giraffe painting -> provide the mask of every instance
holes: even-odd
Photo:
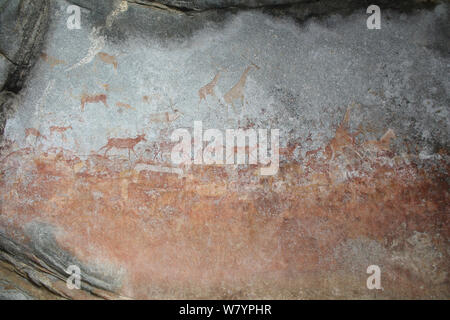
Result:
[[[214,89],[217,84],[218,81],[220,76],[220,72],[217,72],[217,73],[214,77],[209,83],[202,87],[198,90],[199,101],[198,105],[199,107],[202,100],[203,100],[207,103],[206,97],[209,95],[212,96],[216,97]]]
[[[245,86],[247,79],[248,74],[252,68],[259,69],[259,67],[252,63],[252,65],[247,67],[242,74],[238,82],[224,95],[224,99],[225,103],[229,105],[231,104],[233,108],[234,111],[236,111],[235,105],[234,104],[234,100],[239,99],[241,100],[241,104],[243,108],[244,106],[244,92]]]

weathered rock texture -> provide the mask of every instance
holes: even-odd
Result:
[[[1,0],[0,9],[1,152],[0,157],[0,299],[189,298],[380,298],[449,298],[449,94],[449,45],[448,4],[444,1],[382,1],[382,30],[367,30],[366,1],[211,1],[69,1],[57,0],[23,1]],[[178,128],[192,128],[195,121],[202,121],[204,129],[280,129],[280,168],[276,176],[259,176],[260,165],[208,165],[176,166],[171,161],[171,133]],[[66,268],[77,264],[82,270],[82,290],[70,290],[66,285]],[[379,265],[383,290],[368,290],[366,268],[371,265]],[[69,30],[66,25],[68,5],[81,6],[81,30]],[[250,66],[241,87],[245,100],[228,103],[227,94]],[[113,138],[129,138],[125,144],[114,148]]]

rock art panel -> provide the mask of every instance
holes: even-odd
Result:
[[[191,299],[195,298],[222,299],[326,299],[449,298],[449,208],[448,53],[442,53],[441,29],[448,17],[448,5],[440,3],[408,13],[387,9],[381,30],[367,30],[365,12],[354,11],[348,16],[324,13],[323,19],[295,20],[278,12],[292,4],[263,1],[230,11],[216,2],[165,1],[149,5],[134,1],[114,1],[96,6],[80,1],[50,0],[26,5],[38,8],[29,17],[46,37],[24,38],[23,48],[4,52],[20,65],[10,64],[0,95],[3,128],[0,148],[0,298],[25,299]],[[229,141],[212,141],[203,137],[231,129],[248,133],[279,129],[279,150],[274,150],[274,140],[241,145],[236,138],[220,165],[203,161],[209,149],[226,150]],[[189,134],[189,163],[173,163],[175,141],[170,137],[177,128]],[[260,175],[262,164],[252,160],[265,143],[269,154],[279,154],[279,167],[273,175]],[[66,7],[71,4],[82,6],[81,30],[66,28]],[[368,266],[380,266],[383,291],[366,288]],[[66,286],[67,268],[73,264],[81,269],[81,289],[73,291]],[[8,4],[0,15],[27,15]],[[198,133],[194,123],[201,122],[204,130]],[[244,153],[245,164],[233,163]],[[32,52],[33,60],[21,51]]]

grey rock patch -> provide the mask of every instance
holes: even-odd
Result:
[[[112,292],[120,286],[120,275],[116,274],[110,276],[110,271],[106,270],[106,264],[100,268],[83,263],[66,251],[60,248],[55,239],[55,229],[49,225],[39,222],[31,222],[25,226],[26,233],[30,238],[30,244],[33,254],[41,261],[47,265],[50,270],[55,270],[58,274],[67,276],[66,269],[71,265],[76,265],[81,269],[82,281],[82,286],[89,291],[89,286],[91,285],[98,288],[107,290]]]
[[[7,2],[8,5],[2,13],[2,18],[0,32],[0,44],[7,47],[2,50],[9,59],[18,65],[15,70],[9,74],[3,89],[18,93],[23,86],[26,77],[33,66],[35,61],[40,53],[40,50],[45,37],[49,19],[49,0],[37,0],[35,1],[23,0],[21,1],[11,1]]]
[[[0,55],[0,88],[4,84],[7,78],[9,68],[11,67],[11,61],[10,63],[7,59]]]
[[[260,128],[281,128],[281,146],[293,141],[304,142],[311,133],[313,142],[305,144],[309,150],[317,149],[331,139],[347,108],[352,105],[350,126],[353,132],[361,125],[370,125],[373,130],[364,136],[365,140],[378,139],[390,128],[398,135],[396,150],[404,152],[405,142],[412,143],[428,154],[436,153],[440,148],[449,146],[449,123],[447,118],[449,101],[448,57],[425,46],[434,41],[429,31],[440,26],[435,17],[443,18],[446,6],[408,16],[408,21],[401,20],[398,13],[386,11],[382,32],[373,32],[365,27],[366,14],[355,14],[350,17],[332,16],[324,22],[311,21],[299,27],[292,19],[278,19],[256,12],[246,12],[230,16],[222,22],[205,24],[200,17],[192,22],[189,17],[176,16],[131,5],[116,17],[110,28],[104,28],[104,33],[92,33],[94,26],[85,24],[82,30],[71,31],[64,28],[66,3],[58,1],[56,11],[61,13],[52,20],[45,49],[47,53],[66,61],[65,65],[51,68],[41,60],[34,68],[19,111],[8,123],[7,137],[20,145],[24,144],[23,128],[34,127],[45,135],[49,134],[44,124],[73,125],[72,137],[66,142],[52,141],[59,146],[83,154],[99,150],[111,136],[132,137],[144,130],[149,141],[158,138],[162,129],[191,128],[195,120],[202,120],[205,128],[234,128],[251,122]],[[252,62],[262,68],[250,71],[245,88],[245,109],[239,104],[235,112],[220,100],[239,78],[246,67]],[[110,108],[92,104],[81,113],[79,98],[83,92],[104,93],[101,83],[106,83],[115,90],[107,91]],[[199,104],[197,91],[212,79],[219,69],[226,69],[215,88],[218,99]],[[165,124],[149,123],[149,114],[168,111],[171,100],[184,115],[172,123]],[[104,42],[100,50],[116,57],[118,64],[117,70],[95,58],[78,65],[88,54],[97,41]],[[118,101],[125,102],[137,109],[130,111],[119,110],[113,105]],[[141,100],[144,95],[160,96],[147,105]],[[432,106],[422,105],[425,98],[432,102]],[[53,147],[43,140],[44,148]],[[422,25],[431,26],[425,30]]]
[[[0,2],[0,91],[0,138],[3,138],[3,132],[6,121],[10,114],[11,106],[15,99],[15,95],[23,88],[26,79],[33,67],[36,60],[40,53],[45,37],[49,20],[49,0],[38,0],[34,1],[26,0],[16,1],[4,0]]]
[[[39,286],[43,286],[52,291],[53,289],[50,282],[59,279],[65,281],[70,276],[65,272],[70,265],[75,265],[79,267],[81,271],[81,288],[86,291],[91,292],[97,292],[95,288],[114,292],[121,286],[122,276],[120,270],[117,266],[108,268],[107,264],[103,263],[101,267],[91,264],[84,263],[79,260],[68,252],[60,248],[55,239],[55,228],[45,223],[32,221],[25,226],[25,233],[30,239],[29,246],[25,246],[10,240],[6,236],[0,229],[0,259],[6,261],[20,270],[34,283]],[[43,276],[39,270],[43,268],[49,271]],[[53,292],[57,294],[61,294],[57,291]]]
[[[0,280],[0,300],[34,300],[34,298],[30,296],[9,282],[5,280]]]

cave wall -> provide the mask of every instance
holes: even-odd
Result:
[[[2,0],[0,6],[1,151],[0,156],[0,297],[13,299],[234,298],[310,299],[315,298],[448,298],[448,211],[449,90],[448,3],[438,1],[424,2],[404,1],[382,7],[382,29],[367,30],[366,1],[177,1],[66,1],[62,0],[18,1]],[[204,129],[280,129],[279,168],[274,175],[261,175],[261,164],[175,165],[170,157],[175,143],[170,136],[179,127],[194,131],[194,121],[201,121]],[[67,266],[78,265],[82,272],[82,290],[71,290],[66,286]],[[368,290],[366,268],[377,264],[382,271],[382,290]],[[81,7],[81,29],[67,28],[67,6],[75,4]],[[226,99],[238,84],[244,98]]]

